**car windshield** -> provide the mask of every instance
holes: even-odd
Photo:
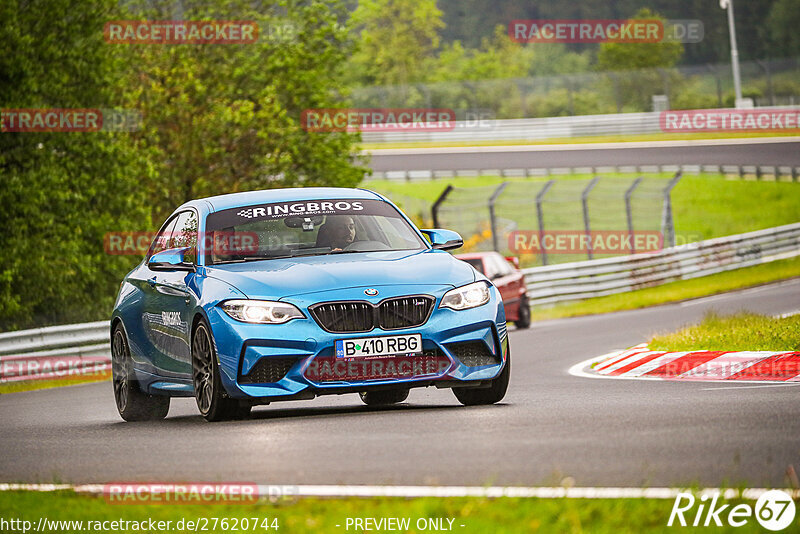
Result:
[[[206,218],[206,265],[303,256],[398,250],[420,250],[426,248],[426,244],[396,209],[384,201],[341,199],[337,200],[308,200],[247,206],[214,212]]]

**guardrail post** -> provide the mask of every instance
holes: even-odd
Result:
[[[762,169],[760,165],[756,165],[756,179],[760,181],[761,179],[762,181]]]
[[[798,168],[796,167],[792,167],[792,181],[794,182],[798,182]]]
[[[499,247],[497,233],[497,229],[495,207],[496,200],[508,184],[508,182],[504,182],[497,187],[489,199],[488,203],[492,236],[493,248],[496,252],[499,252]]]
[[[555,182],[555,180],[551,178],[543,187],[536,196],[537,219],[539,228],[539,242],[541,250],[541,254],[543,265],[548,265],[546,250],[544,246],[544,225],[542,205],[544,197]]]
[[[584,223],[586,239],[587,239],[587,255],[589,260],[593,259],[593,255],[591,239],[591,234],[590,221],[588,209],[588,196],[589,194],[598,182],[600,178],[596,176],[589,182],[586,188],[582,191],[581,198]]]
[[[643,177],[637,177],[625,193],[625,199],[626,215],[629,234],[631,241],[631,253],[635,253],[633,223],[631,205],[631,198],[633,193],[642,181]]]
[[[662,229],[663,246],[671,247],[675,246],[675,241],[674,222],[672,214],[671,199],[671,191],[677,184],[682,177],[682,174],[679,170],[663,190],[664,199],[663,200],[662,216],[661,231]]]
[[[445,200],[450,193],[454,188],[452,184],[448,184],[448,185],[433,204],[431,210],[434,228],[439,228],[439,224],[438,213],[440,206]]]

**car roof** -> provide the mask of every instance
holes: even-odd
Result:
[[[244,206],[277,202],[343,199],[362,199],[385,200],[379,194],[365,189],[325,187],[309,187],[305,188],[291,188],[273,189],[252,191],[220,195],[191,201],[185,204],[178,209],[206,202],[211,206],[211,211],[216,211]]]

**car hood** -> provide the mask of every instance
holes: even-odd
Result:
[[[474,268],[442,251],[428,249],[423,251],[382,251],[335,255],[311,256],[227,264],[207,267],[208,276],[222,280],[232,285],[250,298],[269,299],[276,300],[281,298],[329,290],[368,286],[373,287],[397,285],[436,285],[456,287],[473,282],[476,278]]]

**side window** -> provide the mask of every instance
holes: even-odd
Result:
[[[501,276],[496,262],[492,255],[486,255],[483,257],[484,271],[485,276],[490,279],[494,279]]]
[[[166,225],[162,231],[155,237],[147,255],[148,258],[154,254],[170,248],[170,242],[177,219],[177,217],[173,217]]]
[[[508,276],[514,273],[515,271],[514,267],[504,258],[496,256],[495,258],[499,266],[499,272],[501,276]]]
[[[191,247],[191,250],[187,251],[185,258],[186,263],[196,263],[197,245],[198,218],[194,211],[186,211],[179,214],[170,241],[170,248]]]
[[[406,249],[415,247],[418,244],[405,238],[404,235],[407,235],[407,231],[402,220],[397,218],[381,217],[374,217],[374,222],[375,220],[388,241],[387,245],[394,249]]]

